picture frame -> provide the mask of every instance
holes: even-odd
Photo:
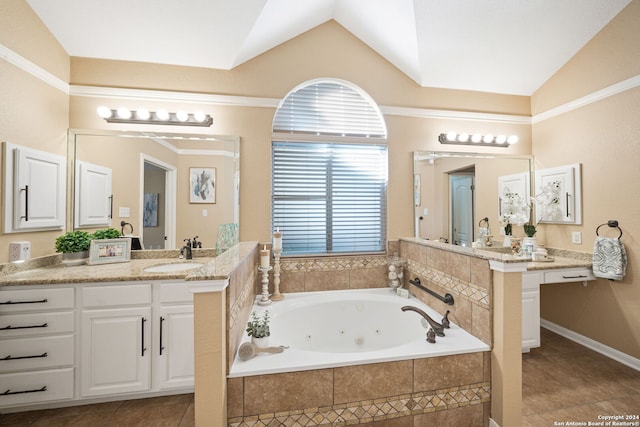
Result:
[[[98,264],[107,264],[112,263],[127,262],[130,260],[131,246],[131,239],[127,238],[118,238],[114,239],[100,239],[92,240],[90,247],[89,264],[93,265]]]
[[[144,193],[144,204],[143,227],[158,227],[158,213],[159,193]]]
[[[208,167],[189,167],[189,203],[201,203],[216,204],[216,168]]]

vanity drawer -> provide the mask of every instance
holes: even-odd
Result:
[[[72,365],[74,360],[74,338],[72,334],[63,336],[11,339],[0,341],[0,372],[8,372],[15,371],[48,368],[68,365]],[[0,393],[5,391],[0,389]]]
[[[591,269],[589,268],[575,268],[573,269],[564,269],[545,271],[544,274],[543,283],[554,283],[577,282],[587,281],[596,279]]]
[[[145,284],[135,285],[114,286],[98,286],[86,287],[82,289],[83,308],[92,307],[118,306],[137,305],[146,305],[151,304],[152,299],[151,294],[151,284]]]
[[[74,379],[73,368],[28,372],[23,372],[4,374],[0,374],[0,407],[11,406],[57,400],[68,399],[73,399]]]
[[[0,315],[0,338],[49,334],[68,332],[73,332],[74,328],[74,316],[73,312],[53,312],[51,313],[40,313],[18,314]]]
[[[4,290],[0,291],[0,314],[18,312],[43,311],[74,308],[74,288],[39,289],[20,289]]]
[[[159,299],[160,303],[193,303],[193,293],[190,291],[187,283],[181,282],[183,283],[163,283],[158,285],[159,295]]]

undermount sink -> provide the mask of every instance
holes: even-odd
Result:
[[[203,263],[197,262],[178,262],[176,263],[172,263],[160,264],[144,268],[143,272],[154,273],[160,273],[177,272],[190,270],[198,268],[204,265]]]

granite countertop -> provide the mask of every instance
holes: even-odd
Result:
[[[549,254],[553,261],[549,262],[532,262],[530,259],[512,255],[510,249],[499,246],[476,248],[467,247],[418,238],[402,238],[401,240],[417,243],[424,246],[432,247],[448,251],[506,263],[527,263],[527,271],[572,268],[592,268],[592,254],[551,248],[547,248]]]
[[[190,260],[178,258],[177,251],[143,251],[134,255],[134,259],[127,262],[97,265],[66,266],[59,261],[60,256],[52,260],[43,260],[43,266],[34,268],[25,268],[20,271],[13,269],[5,269],[5,274],[0,275],[0,286],[24,285],[61,284],[75,283],[165,280],[172,280],[200,281],[226,279],[239,263],[257,247],[257,242],[244,242],[236,245],[217,257],[213,257],[210,252],[202,251],[201,254],[206,256],[195,256]],[[185,263],[199,262],[203,263],[202,267],[189,270],[161,273],[143,271],[149,267],[162,264]]]

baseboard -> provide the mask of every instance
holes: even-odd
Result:
[[[489,427],[500,427],[498,423],[496,422],[491,418],[489,418]]]
[[[579,334],[547,320],[541,319],[540,323],[542,327],[549,330],[599,353],[607,357],[617,361],[635,370],[640,372],[640,360],[589,338]]]

